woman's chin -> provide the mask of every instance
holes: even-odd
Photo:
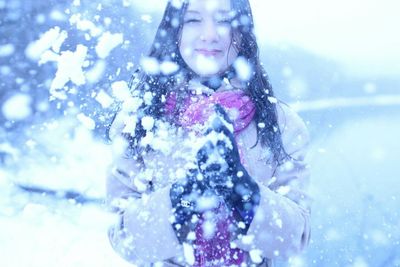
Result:
[[[207,68],[204,66],[200,67],[197,67],[191,68],[198,76],[206,78],[210,78],[214,76],[218,76],[226,70],[226,68],[220,68],[222,67],[214,68]]]
[[[209,72],[202,70],[195,70],[196,74],[203,78],[210,78],[218,74],[218,72]]]
[[[198,56],[200,57],[196,57],[193,68],[192,68],[198,75],[203,76],[212,76],[219,73],[221,69],[219,62],[217,62],[214,58],[210,57]]]

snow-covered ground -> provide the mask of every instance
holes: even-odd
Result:
[[[323,129],[314,139],[310,156],[312,167],[312,177],[311,190],[314,200],[312,217],[313,225],[312,243],[307,254],[307,266],[400,266],[400,216],[398,207],[400,206],[400,188],[398,184],[398,169],[400,146],[398,139],[400,135],[400,107],[396,107],[385,111],[371,108],[363,113],[358,110],[358,115],[351,115],[350,112],[342,114],[343,123],[333,123],[327,134],[323,134]],[[330,123],[328,119],[321,124],[321,128]]]
[[[112,217],[101,208],[97,206],[79,206],[63,201],[38,200],[34,201],[25,199],[26,203],[20,205],[18,213],[11,215],[0,215],[0,237],[1,243],[0,247],[2,258],[2,266],[15,267],[24,266],[28,267],[61,266],[69,267],[74,266],[102,266],[106,267],[115,266],[133,266],[125,262],[114,253],[108,242],[106,231]],[[11,209],[2,203],[1,209]],[[13,198],[17,198],[21,201],[22,196],[14,195]]]
[[[102,204],[101,200],[104,196],[105,175],[111,151],[111,147],[93,139],[92,134],[76,120],[62,120],[43,131],[39,129],[32,134],[35,141],[29,139],[23,146],[23,150],[2,144],[3,151],[7,149],[9,157],[5,164],[0,168],[0,249],[2,257],[2,266],[16,267],[23,266],[29,267],[58,266],[131,266],[118,257],[112,250],[108,242],[107,229],[116,219]],[[18,184],[61,192],[70,191],[79,192],[87,197],[101,201],[96,203],[81,205],[78,200],[66,200],[60,195],[28,193],[15,186]]]

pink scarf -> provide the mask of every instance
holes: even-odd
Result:
[[[203,95],[190,95],[185,101],[185,105],[183,113],[178,117],[178,124],[186,128],[190,129],[197,124],[203,124],[207,121],[209,117],[214,111],[214,105],[218,104],[224,107],[233,123],[235,135],[248,126],[253,118],[255,111],[255,107],[249,96],[248,96],[241,90],[230,90],[228,91],[215,92],[211,96]],[[166,104],[166,108],[167,114],[172,114],[177,103],[176,96],[173,92],[167,97]]]
[[[203,125],[214,111],[214,105],[219,104],[226,110],[233,123],[234,131],[235,136],[249,125],[253,118],[255,113],[255,105],[247,95],[241,90],[215,92],[211,96],[203,95],[190,95],[184,102],[185,104],[181,113],[177,120],[178,124],[190,130],[195,130],[197,125]],[[246,260],[246,253],[238,248],[231,248],[230,245],[231,234],[229,230],[229,225],[233,222],[233,218],[231,214],[226,218],[221,218],[216,222],[215,233],[212,238],[206,238],[203,231],[204,219],[202,213],[200,221],[196,228],[195,253],[195,262],[194,266],[198,267],[207,266],[227,266],[236,265],[238,266]],[[166,113],[170,115],[174,112],[177,102],[176,95],[172,93],[166,98]],[[219,207],[213,210],[216,215],[224,212],[225,206],[221,202]]]

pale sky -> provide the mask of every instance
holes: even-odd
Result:
[[[292,44],[303,48],[309,51],[334,60],[347,67],[350,73],[365,76],[400,76],[400,0],[277,0],[250,0],[253,10],[258,40],[261,48],[264,44]],[[146,0],[146,4],[138,0],[131,0],[141,6],[144,11],[155,9],[161,12],[165,5],[159,3],[167,0]]]
[[[277,1],[267,0],[252,0],[257,35],[260,42],[268,42],[279,43],[286,42],[294,44],[321,55],[335,60],[347,66],[351,72],[366,75],[375,74],[393,76],[400,76],[400,0],[304,0],[300,1],[290,0],[281,0]]]

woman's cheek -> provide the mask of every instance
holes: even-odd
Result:
[[[181,50],[181,53],[183,57],[188,58],[186,57],[191,57],[193,53],[193,49],[191,49],[191,48],[187,46],[183,46]]]
[[[230,27],[226,26],[218,26],[217,29],[218,34],[223,38],[229,38],[230,40],[230,34],[231,36],[230,31],[231,33]]]

